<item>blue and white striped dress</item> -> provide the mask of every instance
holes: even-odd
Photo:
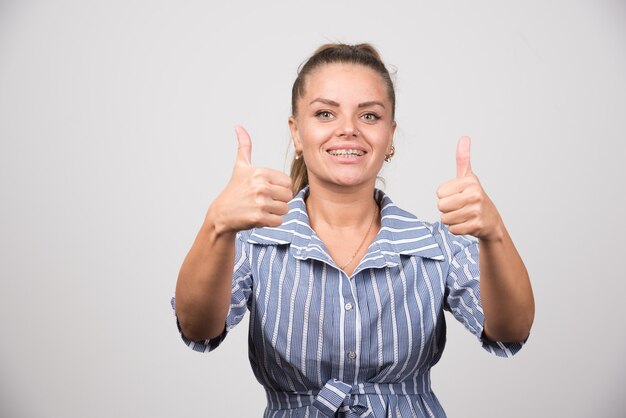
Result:
[[[290,203],[290,210],[280,227],[249,230],[238,233],[235,265],[232,280],[232,299],[224,333],[215,339],[199,342],[183,339],[193,350],[205,352],[215,349],[235,325],[250,311],[250,361],[256,377],[266,390],[268,404],[263,417],[445,417],[445,413],[431,389],[430,370],[440,359],[445,343],[444,309],[449,311],[480,339],[484,321],[479,289],[478,243],[465,237],[450,234],[444,225],[425,223],[398,207],[380,190],[375,190],[375,197],[381,209],[381,229],[350,278],[332,260],[324,245],[309,225],[304,199],[308,191],[305,187]],[[481,339],[484,348],[494,354],[508,357],[520,350],[522,344],[492,342]]]

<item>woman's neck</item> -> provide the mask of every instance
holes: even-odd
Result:
[[[308,197],[306,203],[310,223],[313,230],[317,227],[330,228],[338,230],[352,230],[362,227],[364,222],[369,223],[375,210],[377,210],[377,204],[374,199],[374,185],[357,186],[352,188],[329,188],[314,184],[310,184]]]

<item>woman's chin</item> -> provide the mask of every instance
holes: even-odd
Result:
[[[337,187],[351,188],[358,187],[368,184],[375,184],[375,182],[364,178],[360,176],[349,177],[344,175],[343,177],[335,178],[332,183]]]
[[[353,170],[346,167],[348,169],[340,170],[334,170],[323,176],[316,176],[309,172],[309,182],[314,184],[315,183],[331,188],[350,188],[361,187],[366,185],[370,185],[374,186],[376,181],[376,176],[367,175],[363,170]]]

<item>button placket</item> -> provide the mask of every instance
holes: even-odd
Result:
[[[360,329],[357,329],[358,319],[358,315],[356,301],[356,297],[354,283],[345,273],[342,273],[342,287],[341,285],[342,303],[339,308],[343,311],[342,315],[344,323],[345,340],[345,344],[343,348],[344,364],[343,375],[344,381],[353,381],[357,372],[357,367],[358,355],[360,344]]]

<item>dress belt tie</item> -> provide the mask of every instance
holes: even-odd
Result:
[[[431,392],[430,377],[427,372],[422,378],[411,383],[407,382],[385,383],[363,382],[353,386],[337,379],[329,379],[317,393],[312,393],[277,391],[267,391],[268,403],[268,410],[272,411],[281,410],[288,408],[309,406],[315,408],[325,417],[335,417],[338,411],[346,418],[374,418],[373,412],[368,405],[368,395],[390,395],[413,396]]]
[[[323,387],[317,395],[311,406],[317,409],[326,417],[334,417],[341,406],[346,418],[362,418],[373,417],[373,413],[368,406],[354,400],[350,393],[353,387],[337,379],[330,379]]]

